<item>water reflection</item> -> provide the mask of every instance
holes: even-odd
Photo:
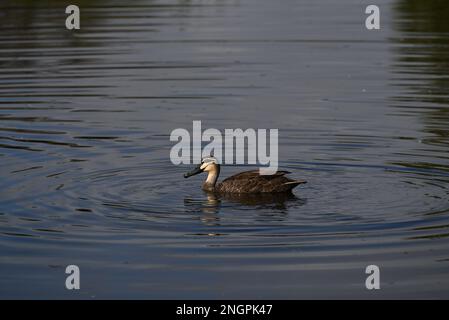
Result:
[[[394,97],[394,106],[400,108],[406,114],[417,115],[424,124],[423,132],[425,135],[421,140],[425,145],[439,147],[434,149],[426,150],[426,152],[445,152],[439,156],[446,161],[448,160],[447,154],[449,143],[449,45],[448,41],[449,25],[449,5],[448,1],[432,0],[427,1],[411,0],[399,0],[395,8],[395,29],[399,32],[399,36],[391,38],[395,44],[396,60],[392,68],[395,75],[393,82],[402,93]],[[441,162],[437,165],[442,166]]]
[[[0,189],[0,298],[73,297],[60,283],[61,274],[43,266],[78,264],[85,270],[85,290],[106,298],[239,298],[362,297],[367,293],[359,279],[368,262],[388,266],[391,281],[385,282],[381,297],[447,297],[449,282],[447,275],[449,208],[447,56],[447,5],[441,1],[379,0],[384,23],[380,32],[368,32],[360,27],[362,10],[356,0],[329,1],[322,7],[318,1],[285,0],[281,6],[269,0],[227,1],[138,0],[128,4],[121,1],[78,1],[82,11],[81,31],[71,32],[64,29],[65,4],[60,1],[3,0],[0,4]],[[293,195],[219,195],[203,193],[197,184],[181,178],[186,168],[172,165],[169,160],[170,132],[176,128],[191,128],[192,120],[200,120],[209,128],[280,128],[280,167],[310,182]],[[223,176],[231,176],[237,168],[223,168]]]
[[[233,193],[225,193],[221,194],[212,192],[204,192],[206,199],[199,199],[188,197],[184,198],[185,213],[194,214],[198,213],[202,214],[201,221],[208,225],[220,225],[220,212],[225,213],[231,208],[234,210],[249,210],[262,215],[267,215],[267,211],[273,221],[281,221],[285,219],[289,209],[298,208],[306,203],[306,199],[299,198],[292,193],[277,193],[255,194]]]
[[[22,52],[16,56],[22,58],[12,60],[8,62],[8,66],[12,68],[29,68],[34,66],[39,62],[44,62],[36,59],[25,59],[25,57],[32,57],[34,52],[45,48],[49,49],[64,48],[71,47],[76,52],[76,48],[91,47],[95,47],[104,43],[104,39],[98,39],[94,42],[80,35],[85,35],[91,32],[95,32],[96,28],[100,27],[105,24],[105,20],[111,18],[108,12],[99,15],[88,9],[97,6],[112,4],[111,1],[99,0],[88,1],[84,0],[77,1],[77,5],[83,9],[82,16],[83,27],[75,33],[65,29],[65,9],[68,3],[56,0],[51,0],[43,2],[38,2],[31,0],[18,0],[16,1],[3,1],[0,5],[2,14],[0,21],[0,37],[3,49],[12,48],[25,50]],[[73,56],[67,50],[66,54],[58,54],[49,51],[47,56],[53,57],[58,63],[78,64],[87,62],[86,58]],[[134,1],[140,4],[141,1]]]
[[[449,193],[447,186],[449,181],[449,172],[448,157],[449,147],[449,44],[448,40],[449,28],[449,5],[448,1],[432,0],[427,1],[411,0],[398,0],[395,6],[395,22],[394,27],[399,35],[392,38],[396,59],[391,69],[394,75],[393,83],[401,93],[393,97],[393,107],[399,109],[401,115],[416,117],[422,124],[420,142],[423,145],[412,154],[408,153],[411,159],[398,161],[392,163],[412,169],[423,169],[428,171],[427,178],[427,184],[440,187],[445,190],[446,198]],[[427,234],[409,238],[411,239],[432,239],[443,238],[447,236],[447,224],[442,224],[416,228],[416,230],[427,230]],[[430,211],[426,215],[448,215],[447,207],[442,209]],[[439,171],[445,173],[438,177],[432,176],[432,172],[437,176]],[[426,161],[416,159],[418,154],[423,158],[427,158]],[[442,197],[432,193],[434,199],[438,200]]]

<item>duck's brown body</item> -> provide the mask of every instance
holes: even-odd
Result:
[[[261,175],[259,170],[248,171],[237,174],[230,177],[217,184],[217,180],[220,172],[220,166],[215,158],[211,157],[208,157],[203,159],[197,167],[183,176],[186,178],[204,172],[208,173],[207,178],[202,187],[207,192],[242,194],[282,193],[289,192],[295,187],[300,184],[306,183],[306,181],[289,179],[285,175],[291,172],[286,171],[278,171],[274,174],[270,175]]]
[[[307,182],[300,180],[292,180],[285,176],[285,175],[291,172],[285,171],[278,171],[272,175],[260,175],[259,170],[253,170],[240,173],[232,176],[222,181],[221,183],[215,184],[216,178],[210,181],[206,180],[203,184],[203,190],[221,193],[249,193],[253,194],[260,193],[280,193],[291,192],[292,189],[298,185]]]

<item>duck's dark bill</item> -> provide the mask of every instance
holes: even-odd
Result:
[[[199,164],[196,168],[189,172],[185,174],[184,173],[184,178],[188,178],[188,177],[201,173],[203,171],[200,167],[200,166]]]

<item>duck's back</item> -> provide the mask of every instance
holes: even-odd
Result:
[[[289,192],[295,187],[300,184],[305,183],[305,181],[299,180],[292,180],[285,176],[285,175],[291,172],[285,171],[278,171],[272,175],[260,175],[258,170],[251,171],[248,171],[237,174],[225,179],[215,187],[215,190],[222,193],[266,193]]]

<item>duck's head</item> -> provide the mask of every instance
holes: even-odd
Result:
[[[201,163],[188,173],[184,174],[184,178],[187,178],[198,174],[204,172],[217,172],[219,169],[219,165],[217,159],[211,156],[210,157],[206,157],[202,159]]]

